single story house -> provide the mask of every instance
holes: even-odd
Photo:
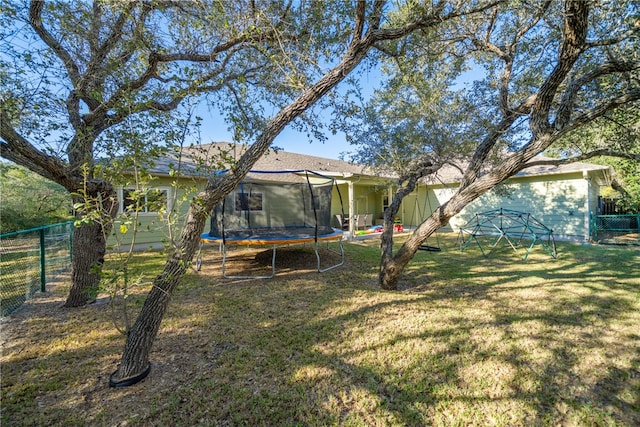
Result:
[[[596,213],[600,186],[606,185],[610,167],[584,163],[573,163],[567,165],[534,167],[523,170],[504,184],[478,198],[452,219],[445,230],[456,231],[477,213],[502,207],[530,213],[554,231],[556,238],[580,241],[588,240],[590,236],[590,213]],[[208,177],[237,160],[246,148],[243,144],[213,143],[186,150],[181,158],[170,156],[156,161],[150,172],[154,178],[149,185],[150,189],[144,197],[135,244],[142,248],[161,245],[180,232],[181,216],[188,208],[189,196],[203,187]],[[393,176],[385,176],[367,167],[344,161],[281,151],[270,150],[254,165],[253,170],[270,171],[295,170],[310,170],[335,179],[337,185],[333,192],[331,210],[334,217],[341,214],[353,219],[358,215],[369,214],[372,224],[381,224],[384,211],[393,195],[395,182]],[[452,196],[458,186],[459,172],[454,168],[445,168],[438,173],[438,181],[434,183],[421,183],[416,191],[404,199],[398,217],[405,228],[415,227],[437,207]],[[129,202],[126,196],[132,187],[122,185],[119,189],[120,211],[125,210]],[[176,213],[175,229],[171,230],[159,217],[169,211]],[[131,230],[119,237],[120,243],[127,246],[131,243]],[[353,236],[357,224],[353,220],[349,222],[349,235]],[[334,227],[341,227],[336,218]],[[211,159],[217,159],[212,167]],[[110,243],[115,243],[116,239],[112,237]],[[200,162],[198,158],[208,160]]]

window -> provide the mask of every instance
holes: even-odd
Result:
[[[133,188],[122,188],[121,207],[121,212],[127,212],[152,213],[163,213],[168,211],[169,190],[160,188],[148,189],[141,189],[137,190]]]
[[[259,192],[255,193],[248,193],[237,192],[235,195],[235,211],[263,211],[263,193]]]

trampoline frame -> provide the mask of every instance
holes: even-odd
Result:
[[[201,237],[195,265],[197,271],[200,271],[202,264],[202,250],[205,244],[220,244],[219,250],[222,252],[222,263],[221,270],[223,278],[234,279],[269,279],[274,277],[276,272],[275,268],[276,252],[277,247],[287,246],[301,244],[313,243],[317,262],[317,272],[322,273],[344,265],[344,257],[343,234],[342,230],[337,229],[333,229],[332,233],[320,235],[316,237],[315,233],[306,235],[294,235],[289,238],[283,236],[279,233],[269,233],[269,229],[265,229],[260,232],[255,232],[247,236],[241,237],[226,237],[211,236],[207,233],[203,233]],[[246,246],[271,246],[272,252],[271,275],[248,276],[240,275],[226,275],[226,266],[228,247],[233,245]],[[340,254],[340,261],[333,265],[323,268],[321,266],[321,258],[318,250],[320,241],[327,243],[327,250],[334,253]],[[329,243],[333,241],[339,241],[339,251],[334,250],[329,248]],[[312,231],[316,228],[309,227],[305,227]]]

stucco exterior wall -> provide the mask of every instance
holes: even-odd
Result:
[[[493,210],[501,207],[530,213],[552,230],[557,238],[582,241],[589,238],[589,213],[596,210],[599,187],[596,179],[581,171],[565,174],[511,178],[506,185],[488,192],[473,202],[451,220],[442,231],[456,231],[477,213]],[[370,213],[374,224],[382,218],[384,197],[388,195],[388,181],[361,181],[357,179],[350,183],[346,180],[339,181],[338,188],[334,187],[332,191],[331,218],[333,227],[338,227],[335,215],[342,214],[349,215],[349,195],[353,196],[352,215]],[[419,186],[418,191],[406,197],[398,214],[404,226],[416,226],[429,216],[433,210],[451,198],[458,185],[452,184],[447,186]],[[170,236],[166,222],[155,213],[140,214],[136,244],[138,248],[160,247]],[[191,191],[179,188],[177,195],[178,220],[174,232],[179,233],[192,196],[196,189],[202,189],[204,181],[184,180],[182,187],[190,187]],[[152,187],[170,189],[170,199],[176,199],[171,178],[158,178],[152,182]],[[134,234],[130,223],[126,234],[119,236],[122,250],[127,248]],[[122,222],[118,221],[114,228],[114,233],[119,233]],[[109,240],[110,245],[115,245],[116,240],[112,235]],[[283,202],[279,206],[286,209],[287,203]],[[210,231],[208,223],[203,231]]]
[[[108,250],[128,250],[133,241],[136,248],[142,250],[151,248],[156,249],[160,248],[172,238],[177,238],[169,229],[166,214],[140,212],[137,217],[137,229],[134,233],[134,217],[125,218],[120,214],[116,220],[112,232],[107,241]],[[156,178],[149,184],[149,188],[168,190],[169,208],[178,213],[173,228],[173,233],[179,234],[192,197],[196,191],[204,187],[204,183],[191,180],[182,180],[176,189],[171,178]],[[122,188],[118,188],[118,196],[122,198]]]
[[[450,223],[452,230],[456,231],[478,213],[500,208],[505,208],[529,213],[553,230],[554,234],[558,239],[581,240],[587,239],[589,234],[589,223],[585,219],[588,215],[590,194],[597,194],[598,189],[593,189],[589,180],[583,179],[582,172],[571,176],[549,176],[542,178],[516,178],[511,180],[505,185],[489,192],[480,197],[466,207],[462,212],[451,219]],[[436,197],[444,200],[447,196],[444,191],[435,189]]]

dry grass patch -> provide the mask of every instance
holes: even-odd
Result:
[[[77,310],[61,309],[67,287],[60,284],[2,321],[2,423],[8,425],[438,425],[640,425],[640,285],[638,248],[596,247],[561,244],[557,261],[536,250],[525,263],[514,252],[498,251],[487,258],[470,249],[461,254],[455,248],[453,238],[442,237],[443,253],[418,253],[398,292],[381,291],[376,285],[378,254],[377,239],[347,245],[347,266],[320,275],[315,272],[315,255],[299,248],[279,249],[275,280],[221,280],[218,257],[208,252],[201,273],[191,272],[175,294],[152,353],[153,371],[144,382],[123,390],[108,389],[108,376],[116,367],[124,342],[111,325],[108,305],[99,304]],[[242,262],[259,269],[270,257],[262,251],[249,251],[245,260],[238,256],[233,267],[243,271]],[[139,261],[148,271],[157,271],[163,257],[141,253]],[[147,290],[141,289],[133,296],[135,305],[141,304]]]

